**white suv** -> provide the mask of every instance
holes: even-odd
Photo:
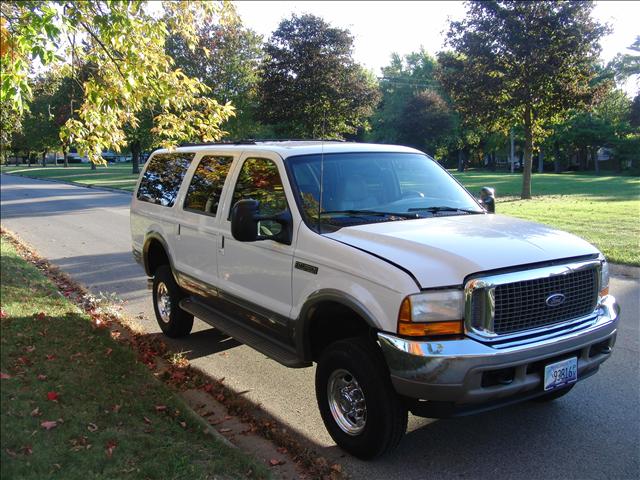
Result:
[[[576,381],[590,376],[612,354],[618,319],[618,306],[608,291],[608,265],[597,249],[575,236],[534,223],[490,213],[437,163],[420,151],[399,146],[329,142],[250,142],[243,144],[194,145],[153,152],[138,182],[131,206],[133,252],[153,281],[153,303],[162,332],[173,337],[189,334],[195,316],[289,367],[306,367],[317,361],[316,396],[326,428],[339,446],[360,458],[371,458],[396,447],[405,431],[408,411],[421,416],[439,417],[468,413],[528,399],[550,400],[566,394]]]

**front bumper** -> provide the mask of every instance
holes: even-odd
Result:
[[[487,345],[471,338],[423,341],[397,337],[386,333],[378,333],[378,339],[391,374],[392,383],[398,393],[409,400],[414,413],[420,414],[421,406],[431,403],[435,405],[448,404],[460,410],[482,409],[483,405],[498,405],[544,394],[542,386],[545,365],[564,358],[578,357],[578,380],[585,378],[596,371],[601,363],[609,358],[615,341],[619,309],[614,297],[609,295],[601,300],[596,316],[579,329],[532,341],[525,344],[502,348]]]

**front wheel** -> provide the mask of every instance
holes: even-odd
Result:
[[[175,338],[190,334],[193,325],[194,317],[190,314],[179,307],[179,302],[183,299],[185,295],[177,284],[174,278],[170,267],[166,265],[162,265],[156,270],[153,283],[153,297],[154,309],[157,321],[164,334],[170,337]]]
[[[372,340],[358,337],[338,341],[329,346],[320,358],[316,372],[316,395],[320,412],[329,434],[341,448],[355,456],[364,459],[374,458],[394,449],[399,443],[406,430],[408,414],[406,408],[396,394],[391,383],[388,370],[381,352]]]

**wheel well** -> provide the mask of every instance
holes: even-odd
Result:
[[[325,348],[334,342],[342,339],[371,334],[373,330],[360,315],[350,308],[342,304],[331,301],[327,301],[314,306],[309,314],[309,319],[310,325],[307,331],[309,350],[312,360],[317,361]]]
[[[146,257],[148,273],[154,277],[156,269],[162,265],[170,265],[169,258],[163,246],[160,241],[156,240],[151,240],[147,250],[147,254]]]

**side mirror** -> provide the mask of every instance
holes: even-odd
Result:
[[[287,210],[274,215],[259,215],[259,202],[253,199],[239,200],[233,207],[231,213],[231,232],[234,239],[243,242],[251,242],[270,239],[282,243],[290,245],[292,240],[292,220],[291,213]],[[282,228],[278,233],[272,236],[264,236],[259,234],[259,221],[271,221],[280,224]]]
[[[495,189],[490,187],[483,187],[480,191],[480,196],[479,200],[481,204],[485,209],[489,213],[495,213]]]

